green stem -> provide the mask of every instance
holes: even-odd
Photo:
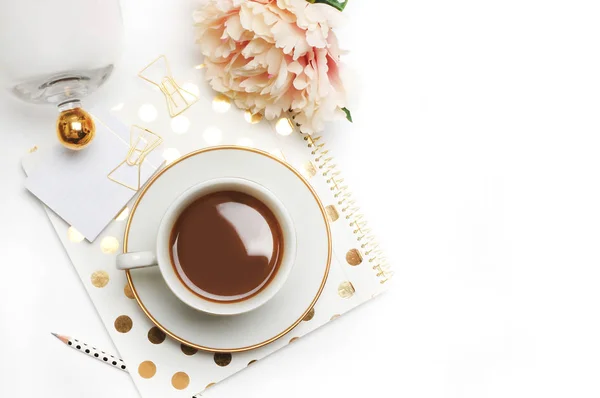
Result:
[[[349,122],[353,123],[352,115],[351,114],[350,110],[345,107],[341,109],[343,110],[346,115],[346,118]]]
[[[339,10],[339,11],[343,11],[346,6],[348,2],[348,0],[306,0],[310,3],[321,3],[329,5]]]

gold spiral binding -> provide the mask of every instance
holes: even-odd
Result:
[[[335,163],[321,136],[312,136],[300,133],[307,145],[311,152],[315,166],[324,178],[332,191],[344,218],[352,229],[360,246],[361,251],[374,271],[382,284],[390,280],[394,274],[384,254],[371,231],[367,226],[367,224],[349,189],[348,185],[344,185],[344,179],[341,172]]]

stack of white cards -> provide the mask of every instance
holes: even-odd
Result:
[[[138,126],[128,126],[109,112],[102,109],[93,109],[92,114],[97,129],[95,138],[89,146],[79,151],[74,151],[63,147],[57,142],[40,150],[40,158],[36,163],[36,167],[28,171],[25,186],[48,207],[85,237],[89,242],[93,242],[101,232],[127,204],[139,189],[154,173],[164,160],[161,155],[160,138]],[[142,160],[139,155],[144,152],[144,148],[152,148]]]

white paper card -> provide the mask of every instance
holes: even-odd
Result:
[[[88,147],[78,151],[69,150],[58,143],[50,147],[40,149],[38,165],[30,173],[24,185],[48,207],[92,242],[129,201],[140,187],[150,178],[162,163],[160,148],[153,149],[137,166],[123,163],[128,157],[135,161],[140,152],[130,153],[130,147],[142,148],[151,139],[160,141],[160,137],[140,138],[140,128],[131,129],[105,110],[95,109],[91,111],[96,125],[96,137]]]

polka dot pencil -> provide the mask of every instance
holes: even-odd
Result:
[[[54,333],[51,334],[53,335],[65,344],[72,348],[77,350],[84,354],[103,362],[111,366],[124,371],[127,372],[127,368],[125,364],[122,359],[106,353],[76,339]]]
[[[128,373],[127,367],[122,359],[106,353],[76,339],[54,333],[51,334],[70,347],[107,364]],[[194,395],[191,398],[201,398],[201,393]]]

